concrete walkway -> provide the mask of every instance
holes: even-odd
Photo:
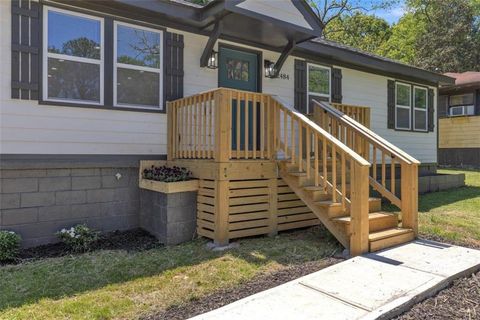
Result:
[[[472,274],[480,269],[480,251],[423,240],[418,240],[410,243],[376,253],[353,258],[322,270],[260,293],[250,296],[218,309],[193,318],[197,320],[224,319],[232,320],[237,319],[296,319],[387,319],[409,309],[413,304],[430,296],[449,285],[454,279]]]

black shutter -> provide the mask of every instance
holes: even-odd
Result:
[[[307,113],[307,69],[306,71],[307,66],[306,61],[302,60],[295,60],[294,67],[294,108],[303,113]]]
[[[395,81],[391,80],[388,80],[387,89],[387,128],[391,129],[395,129]]]
[[[166,37],[164,55],[164,71],[165,69],[164,78],[164,108],[167,101],[171,101],[183,97],[184,62],[184,55],[183,51],[184,47],[184,40],[183,35],[167,32]]]
[[[342,103],[342,71],[341,69],[333,68],[332,71],[332,84],[331,101],[334,103]]]
[[[437,105],[437,110],[438,116],[439,118],[444,117],[446,117],[448,113],[448,95],[439,95]]]
[[[40,35],[39,16],[40,10],[38,2],[27,0],[12,0],[11,12],[12,16],[11,47],[11,95],[12,99],[38,100],[39,61]]]
[[[433,89],[428,89],[428,131],[433,131],[434,129],[435,124],[434,113],[435,108],[434,107],[434,100],[435,94]]]

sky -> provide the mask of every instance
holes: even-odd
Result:
[[[399,1],[401,2],[397,4],[391,8],[384,10],[386,9],[381,9],[373,11],[372,14],[384,19],[390,24],[397,23],[400,18],[402,17],[405,12],[403,1]]]

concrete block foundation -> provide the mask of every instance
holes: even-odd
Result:
[[[19,233],[22,237],[24,247],[31,247],[58,241],[55,233],[61,229],[84,223],[90,227],[103,232],[139,228],[140,196],[138,181],[139,160],[153,158],[145,155],[135,156],[79,155],[3,155],[0,164],[0,230],[9,230]],[[155,156],[157,160],[163,156]]]
[[[173,245],[192,240],[196,233],[196,220],[197,192],[192,191],[188,192],[171,193],[167,194],[150,190],[142,189],[140,192],[140,227],[146,230],[153,235],[162,243],[168,245]]]

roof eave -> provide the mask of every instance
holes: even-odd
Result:
[[[405,77],[418,79],[439,85],[455,84],[455,79],[447,76],[399,63],[388,61],[365,54],[331,46],[321,43],[307,42],[298,46],[297,52],[308,53],[313,54],[319,57],[324,57],[339,62],[359,67],[363,69],[377,70],[387,74],[397,74]]]

